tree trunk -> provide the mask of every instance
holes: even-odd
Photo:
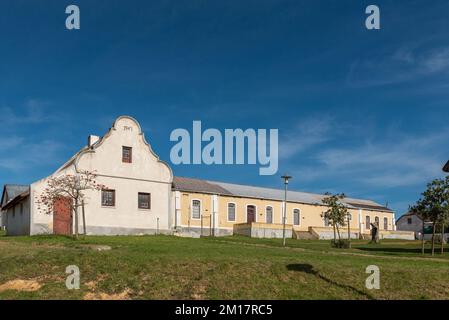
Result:
[[[86,235],[86,225],[85,212],[84,199],[82,202],[82,212],[83,228],[83,234]]]
[[[336,227],[334,222],[333,226],[334,238],[334,243],[336,243]]]
[[[351,248],[351,240],[350,225],[350,220],[348,217],[348,247]]]
[[[425,224],[423,219],[422,226],[422,240],[421,238],[422,242],[422,255],[426,254],[425,253],[425,243],[424,236]]]
[[[75,209],[74,207],[75,215],[75,239],[78,239],[79,230],[78,221],[79,223],[78,214],[78,202],[76,199],[75,204]]]
[[[435,247],[435,238],[436,228],[436,224],[437,223],[433,222],[433,226],[432,239],[431,254],[432,256],[434,255]]]
[[[339,228],[337,223],[336,225],[338,237],[339,242],[341,239]]]
[[[443,222],[441,228],[442,228],[441,235],[441,253],[443,256],[444,252],[444,242],[445,244],[444,237],[444,230],[445,226]]]

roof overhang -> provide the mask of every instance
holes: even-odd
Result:
[[[8,210],[8,209],[13,207],[20,202],[25,199],[30,195],[30,191],[28,190],[18,195],[5,204],[1,209],[4,210]]]

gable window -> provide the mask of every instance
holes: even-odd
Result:
[[[109,207],[115,206],[115,190],[102,190],[102,206],[111,206]]]
[[[296,225],[300,225],[300,210],[298,209],[294,209],[293,214],[293,224]]]
[[[191,215],[193,219],[200,219],[201,209],[201,202],[198,200],[192,200],[192,206]]]
[[[407,218],[407,224],[412,224],[412,218]]]
[[[228,203],[228,221],[235,221],[236,219],[235,213],[236,207],[237,206],[233,203]]]
[[[138,208],[141,209],[150,209],[151,207],[151,194],[149,193],[143,193],[139,192],[138,195]]]
[[[271,206],[267,206],[269,207],[266,207],[266,223],[272,224],[273,222],[273,208]]]
[[[388,230],[388,219],[386,216],[384,219],[384,230]]]
[[[122,149],[122,162],[125,163],[132,163],[132,148],[130,147],[123,146]]]
[[[366,229],[370,230],[371,229],[370,216],[366,216]]]

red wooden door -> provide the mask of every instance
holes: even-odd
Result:
[[[250,223],[255,222],[255,207],[253,206],[247,206],[247,223]]]
[[[70,206],[69,199],[65,198],[61,198],[56,200],[54,204],[53,219],[53,230],[54,234],[65,235],[72,235],[72,218]]]

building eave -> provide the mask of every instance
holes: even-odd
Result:
[[[30,195],[30,190],[28,190],[18,195],[5,204],[1,209],[4,210],[8,210],[8,209],[13,207],[20,202],[25,199]]]
[[[449,161],[448,161],[443,168],[443,171],[448,172],[449,172]]]

